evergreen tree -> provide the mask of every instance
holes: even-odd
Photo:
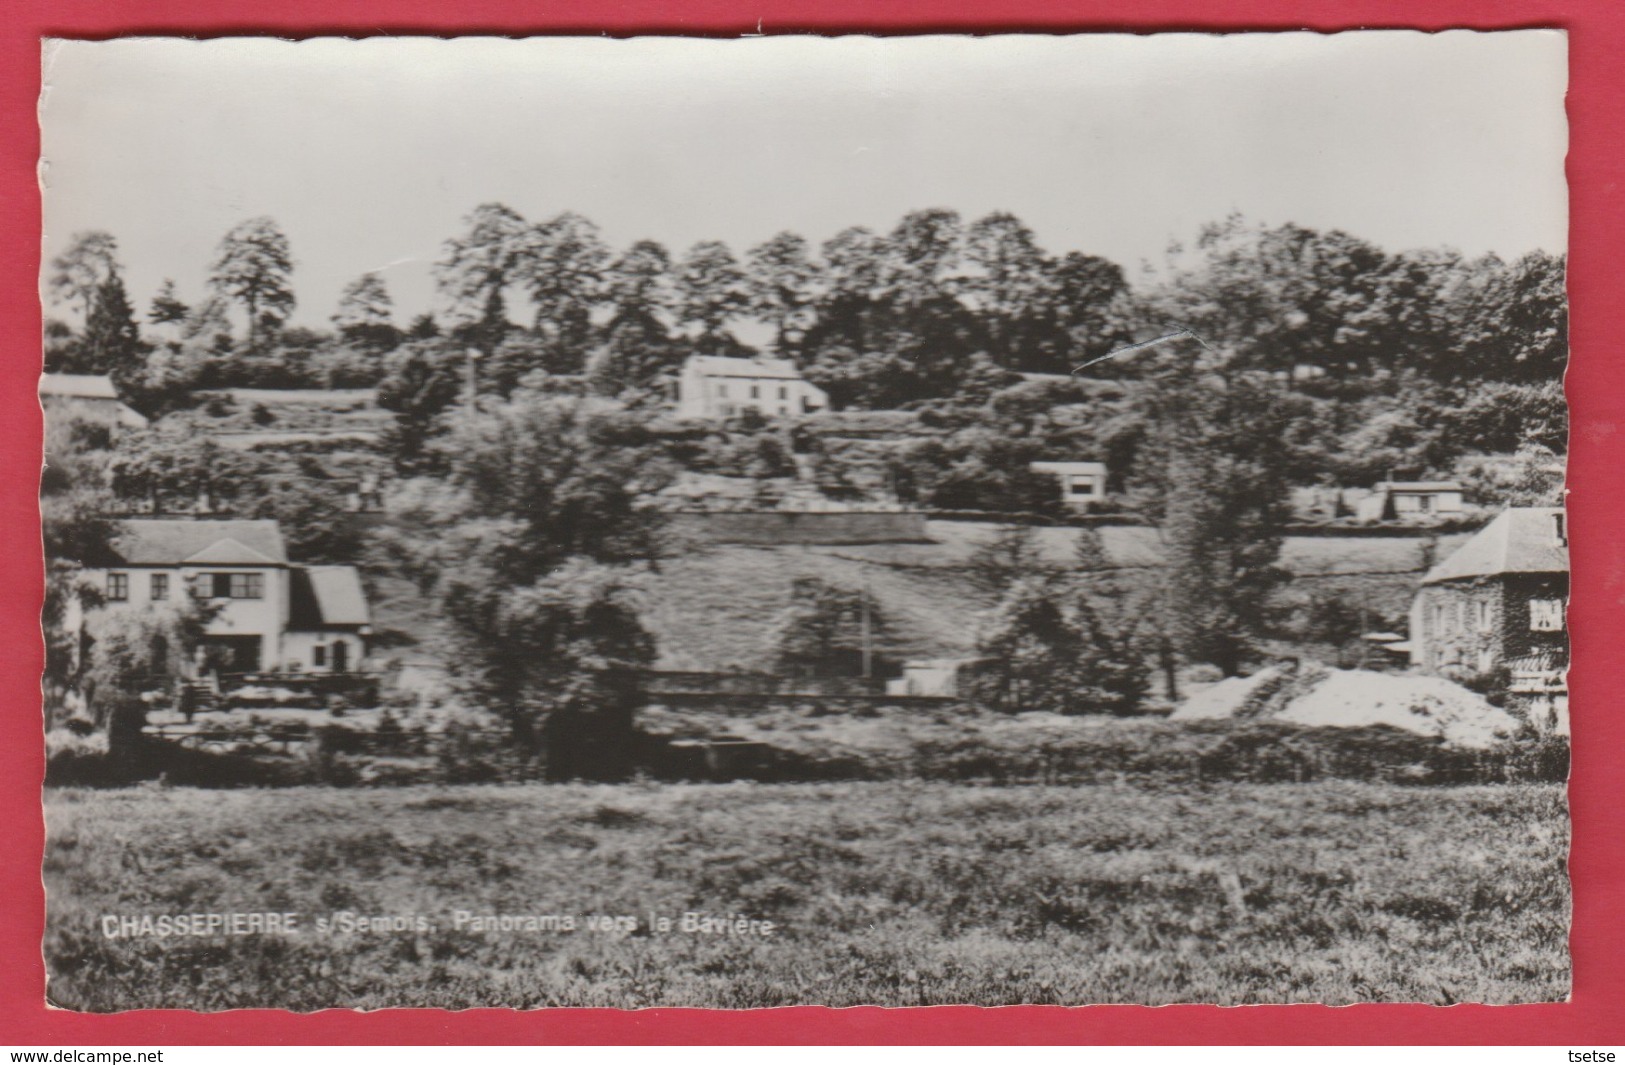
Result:
[[[125,379],[138,374],[141,368],[143,349],[138,327],[121,277],[114,271],[97,288],[85,331],[84,352],[89,365],[94,372],[111,374],[117,379]]]
[[[190,315],[192,309],[178,298],[174,281],[166,278],[150,305],[148,316],[149,322],[156,325],[184,323]]]

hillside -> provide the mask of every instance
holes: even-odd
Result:
[[[972,584],[966,567],[978,545],[999,533],[997,525],[935,521],[927,523],[932,543],[856,545],[834,547],[713,545],[667,561],[638,583],[645,623],[658,638],[660,668],[765,670],[772,668],[772,623],[790,600],[795,580],[810,577],[852,588],[869,587],[885,622],[876,649],[892,660],[965,656],[973,650],[980,617],[994,603]],[[1296,578],[1281,594],[1282,605],[1333,592],[1363,598],[1375,621],[1403,617],[1421,573],[1421,540],[1409,537],[1294,537],[1283,546],[1282,563]],[[405,582],[386,582],[388,594],[373,604],[378,628],[394,633],[394,646],[381,653],[412,659],[430,657],[439,643],[430,610]],[[1131,572],[1159,563],[1155,529],[1110,527],[1100,530],[1105,551],[1112,565]],[[1059,566],[1071,563],[1078,529],[1044,528],[1034,531],[1043,558]],[[1439,537],[1439,558],[1453,550],[1466,535]]]

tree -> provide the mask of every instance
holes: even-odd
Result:
[[[661,394],[658,379],[677,370],[682,357],[682,349],[673,342],[664,325],[652,314],[635,310],[624,310],[607,324],[599,344],[590,357],[586,368],[593,390],[602,395],[620,395],[628,390],[644,390],[652,395]]]
[[[68,247],[51,261],[51,271],[47,283],[53,304],[77,303],[82,316],[88,320],[99,287],[119,271],[116,238],[104,231],[86,231],[74,234]]]
[[[186,321],[182,330],[183,339],[198,341],[218,353],[229,351],[231,346],[231,327],[227,312],[228,302],[221,296],[215,293],[194,309]]]
[[[436,341],[426,340],[407,343],[386,356],[384,375],[377,386],[376,401],[380,407],[394,413],[395,418],[383,442],[397,469],[405,474],[421,472],[433,465],[428,445],[443,430],[442,415],[458,398],[464,386],[458,371],[459,356],[456,350]]]
[[[885,241],[864,227],[849,227],[823,244],[820,250],[824,265],[822,273],[826,280],[826,299],[853,298],[869,299],[875,295],[881,281]]]
[[[408,531],[414,569],[433,578],[438,603],[451,624],[459,678],[470,694],[505,717],[520,748],[536,756],[551,778],[618,776],[628,770],[631,713],[639,701],[637,671],[654,659],[654,643],[639,621],[629,587],[639,564],[657,560],[663,546],[660,515],[640,502],[668,482],[658,445],[639,420],[599,401],[547,395],[521,388],[507,402],[490,404],[459,423],[447,454],[450,467],[445,483],[426,488],[409,510],[397,512],[395,526]]]
[[[611,264],[606,275],[605,294],[618,315],[627,314],[660,315],[671,311],[676,301],[670,256],[665,247],[654,241],[642,240],[633,244]]]
[[[993,341],[996,360],[1005,367],[1022,364],[1020,332],[1032,330],[1048,298],[1050,283],[1046,270],[1046,258],[1030,229],[1011,213],[998,211],[971,224],[964,237],[965,260],[976,270],[962,285],[975,301]]]
[[[519,273],[535,308],[535,330],[551,350],[548,362],[566,372],[580,373],[590,340],[592,308],[604,298],[604,270],[611,256],[596,227],[590,220],[569,211],[531,228],[523,242],[518,264]]]
[[[135,318],[122,280],[116,270],[98,286],[85,329],[84,354],[93,372],[112,374],[117,381],[139,373],[144,350]]]
[[[1453,342],[1447,359],[1437,368],[1436,377],[1476,382],[1485,379],[1526,384],[1560,381],[1567,361],[1567,305],[1565,285],[1566,257],[1536,251],[1509,265],[1492,256],[1461,266],[1446,304]]]
[[[1148,405],[1148,437],[1136,460],[1129,489],[1144,517],[1158,529],[1165,561],[1160,598],[1165,628],[1185,658],[1214,664],[1227,676],[1236,675],[1268,628],[1267,599],[1287,577],[1276,565],[1288,514],[1288,485],[1284,470],[1289,460],[1280,444],[1288,411],[1272,378],[1260,373],[1232,373],[1224,377],[1177,369],[1156,380],[1143,399]]]
[[[772,624],[768,635],[780,671],[802,677],[873,677],[878,670],[874,648],[886,642],[886,625],[879,604],[868,591],[833,585],[816,578],[801,578],[794,582],[789,603]]]
[[[902,219],[885,240],[880,265],[880,284],[883,294],[907,308],[954,295],[954,274],[960,262],[963,237],[960,217],[956,211],[937,208],[911,212]]]
[[[1069,595],[1064,586],[1036,577],[1029,577],[1014,584],[979,632],[978,651],[983,663],[971,685],[974,697],[1004,712],[1041,711],[1066,714],[1108,713],[1126,716],[1138,710],[1148,690],[1149,671],[1136,648],[1134,631],[1112,632],[1086,597]]]
[[[363,545],[360,531],[347,510],[347,491],[327,474],[316,457],[266,454],[244,480],[246,491],[239,489],[239,496],[249,503],[237,511],[247,517],[275,519],[285,538],[291,556],[303,562],[341,564],[354,563],[360,556]]]
[[[368,272],[346,285],[332,320],[340,335],[347,342],[380,351],[388,351],[401,341],[401,333],[393,324],[393,303],[382,277],[375,272]]]
[[[216,294],[242,304],[248,320],[248,340],[251,346],[257,345],[284,322],[294,309],[296,301],[290,282],[293,264],[289,242],[273,218],[262,216],[241,223],[226,234],[219,246],[210,270],[209,286]]]
[[[1050,266],[1049,317],[1058,332],[1056,360],[1049,365],[1049,369],[1067,373],[1130,342],[1132,337],[1118,307],[1129,291],[1122,267],[1106,259],[1074,251],[1067,253]]]
[[[88,654],[79,683],[94,724],[106,730],[110,753],[123,753],[138,740],[150,706],[156,697],[170,689],[201,643],[207,619],[197,603],[184,596],[170,604],[153,604],[139,610],[123,607],[94,612],[84,620],[90,637]]]
[[[176,324],[184,323],[190,315],[192,309],[178,298],[174,281],[166,278],[149,306],[148,321],[155,325]]]
[[[48,725],[58,724],[67,711],[68,693],[76,688],[82,663],[81,642],[73,621],[101,603],[101,591],[85,579],[85,569],[106,566],[116,558],[112,546],[116,526],[106,515],[111,508],[106,486],[106,455],[92,441],[88,424],[53,417],[46,422],[45,463],[40,482],[40,507],[46,574],[41,620],[45,643],[43,686]]]
[[[790,335],[804,329],[814,300],[818,269],[808,256],[808,243],[802,236],[789,232],[782,232],[747,252],[749,310],[761,320],[773,326],[775,331],[775,350],[783,355],[791,345]]]
[[[678,316],[681,323],[698,326],[701,343],[713,343],[724,339],[724,326],[747,308],[749,301],[745,275],[725,243],[718,241],[706,241],[695,244],[682,259],[677,280],[680,300]]]
[[[1396,269],[1392,258],[1374,245],[1337,230],[1325,233],[1290,224],[1268,229],[1236,215],[1204,228],[1193,250],[1175,260],[1162,285],[1150,293],[1148,311],[1158,324],[1188,328],[1227,353],[1236,365],[1290,374],[1300,365],[1312,365],[1334,376],[1358,376],[1393,360],[1396,352],[1425,351],[1441,342],[1431,319],[1403,313],[1404,307],[1429,307],[1428,274]],[[1403,298],[1396,289],[1396,282],[1404,282]]]
[[[530,225],[517,212],[502,203],[480,204],[465,220],[466,234],[447,240],[443,255],[434,268],[438,288],[450,301],[454,310],[469,318],[492,319],[492,306],[501,309],[504,289],[521,278],[523,262],[532,233]]]
[[[410,340],[431,340],[441,335],[441,330],[432,313],[425,312],[418,315],[413,319],[406,332],[405,339]]]

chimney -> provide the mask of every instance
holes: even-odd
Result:
[[[1554,539],[1557,545],[1564,547],[1569,546],[1566,532],[1565,513],[1562,509],[1552,513]]]

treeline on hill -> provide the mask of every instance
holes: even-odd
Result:
[[[523,379],[556,392],[605,395],[649,416],[663,409],[675,371],[690,353],[752,353],[733,331],[746,318],[771,326],[770,353],[793,361],[844,410],[903,409],[915,431],[877,457],[838,447],[816,455],[831,494],[878,485],[901,499],[945,510],[1055,511],[1053,483],[1026,470],[1034,458],[1103,458],[1124,490],[1164,396],[1158,382],[1209,374],[1268,377],[1290,484],[1368,485],[1392,473],[1482,476],[1455,468],[1464,456],[1528,451],[1533,464],[1565,449],[1566,427],[1560,380],[1567,352],[1563,257],[1535,252],[1513,263],[1437,250],[1391,253],[1343,232],[1260,226],[1235,217],[1209,227],[1131,287],[1120,266],[1081,252],[1049,255],[1015,216],[997,212],[967,225],[949,209],[913,211],[885,235],[850,227],[814,249],[805,237],[783,232],[737,257],[723,242],[704,241],[677,257],[651,240],[612,250],[589,220],[569,212],[535,224],[500,203],[477,207],[436,266],[445,320],[421,313],[402,329],[382,277],[368,273],[346,287],[327,333],[285,325],[295,305],[293,249],[272,218],[250,219],[226,234],[211,265],[208,297],[189,306],[167,281],[150,303],[144,332],[125,290],[113,236],[84,233],[49,268],[52,297],[80,312],[85,326],[48,325],[46,370],[110,373],[128,402],[151,415],[196,403],[207,389],[224,387],[377,388],[378,403],[395,415],[386,450],[403,473],[435,464],[433,443],[464,390],[473,352],[481,392],[507,398]],[[773,451],[777,444],[724,439],[696,449],[674,441],[673,459],[705,470],[740,450]],[[1176,333],[1184,338],[1136,350],[1130,345]],[[794,450],[817,449],[815,436],[803,434]]]
[[[210,267],[208,296],[194,306],[182,301],[170,281],[150,300],[143,337],[109,233],[83,233],[49,266],[52,297],[80,311],[82,330],[53,321],[47,335],[47,370],[111,373],[138,407],[163,409],[203,387],[368,387],[423,370],[390,355],[405,346],[430,363],[461,365],[467,348],[479,350],[484,386],[506,396],[528,372],[584,377],[603,395],[663,394],[663,382],[689,353],[749,353],[732,329],[747,318],[772,328],[771,353],[795,361],[840,409],[887,409],[985,397],[1012,383],[1011,373],[1084,374],[1087,378],[1140,377],[1139,357],[1094,361],[1133,342],[1189,329],[1224,368],[1287,374],[1309,400],[1333,401],[1342,415],[1328,432],[1341,436],[1353,428],[1396,440],[1432,434],[1445,412],[1467,407],[1456,426],[1492,450],[1511,450],[1534,415],[1547,414],[1566,358],[1564,259],[1537,251],[1513,263],[1437,250],[1391,253],[1343,232],[1253,225],[1236,216],[1205,228],[1192,246],[1171,248],[1165,263],[1132,288],[1120,265],[1078,251],[1049,255],[1019,219],[1001,211],[966,225],[951,209],[912,211],[886,235],[849,227],[815,249],[805,237],[785,231],[737,256],[721,241],[703,241],[679,256],[647,239],[618,252],[607,245],[592,222],[571,212],[534,224],[502,204],[477,207],[436,266],[439,286],[450,308],[444,324],[423,313],[401,328],[382,277],[367,273],[346,286],[327,333],[285,325],[295,306],[293,249],[272,218],[247,220],[225,236]],[[1560,442],[1561,427],[1539,426],[1549,447]]]

